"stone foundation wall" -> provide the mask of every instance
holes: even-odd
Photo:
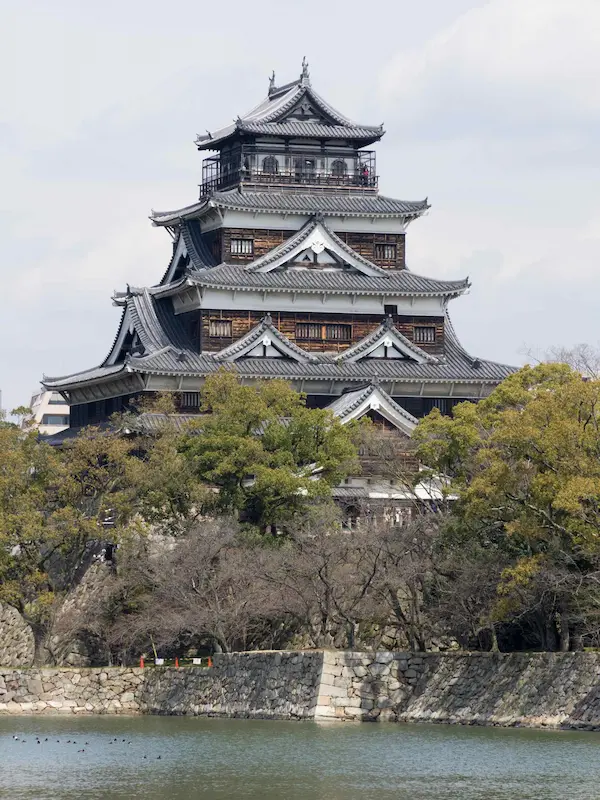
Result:
[[[559,727],[600,730],[600,653],[489,654],[485,653],[423,653],[282,652],[272,651],[215,656],[212,668],[106,668],[0,669],[0,714],[182,714],[296,719],[434,722],[509,726],[513,725]]]
[[[366,653],[326,652],[316,711],[316,718],[458,723],[462,724],[600,729],[600,653],[417,653]]]
[[[16,610],[10,606],[0,603],[0,665],[7,664],[18,666],[29,666],[33,663],[34,653],[34,638],[30,627]]]
[[[257,652],[214,655],[211,669],[201,667],[169,668],[80,668],[0,669],[0,714],[122,714],[209,715],[233,717],[292,718],[313,718],[323,662],[323,652]]]

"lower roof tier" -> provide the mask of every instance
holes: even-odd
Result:
[[[110,353],[100,366],[75,374],[42,380],[45,386],[67,394],[72,403],[143,390],[197,390],[205,377],[220,369],[232,370],[244,380],[283,378],[307,393],[336,395],[350,387],[374,381],[384,385],[392,394],[418,394],[475,397],[483,395],[514,371],[513,367],[472,357],[461,347],[450,320],[446,315],[443,351],[434,355],[411,342],[396,328],[388,316],[377,329],[355,344],[337,353],[307,351],[280,332],[268,315],[245,335],[217,352],[200,352],[181,318],[175,314],[169,298],[161,299],[145,290],[128,295],[125,301],[120,328]]]

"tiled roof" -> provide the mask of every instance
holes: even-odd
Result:
[[[371,126],[359,125],[340,113],[322,98],[312,87],[309,81],[301,77],[297,82],[293,82],[278,90],[272,88],[268,96],[249,112],[238,118],[235,123],[204,135],[198,135],[196,142],[198,149],[215,149],[215,145],[221,142],[239,130],[244,130],[250,126],[260,126],[271,123],[295,124],[296,120],[286,121],[286,116],[305,99],[312,105],[329,125],[324,125],[322,120],[314,123],[302,121],[298,124],[310,126],[311,132],[299,135],[310,136],[321,136],[311,131],[323,127],[341,128],[345,139],[349,131],[357,129],[367,134],[364,138],[378,139],[383,133],[383,126]],[[260,133],[267,132],[259,129],[248,131]],[[279,133],[276,135],[291,135]]]
[[[144,412],[132,418],[128,425],[128,430],[135,432],[152,433],[161,431],[168,427],[173,427],[178,431],[184,431],[190,423],[194,423],[201,419],[204,415],[199,413],[193,414],[184,413],[168,414],[153,412]]]
[[[68,375],[56,377],[43,376],[42,384],[47,387],[59,389],[62,387],[72,386],[81,383],[95,383],[100,382],[107,378],[115,376],[126,371],[125,364],[121,363],[109,366],[101,366],[80,372]]]
[[[357,217],[413,218],[423,215],[430,207],[427,199],[418,201],[404,201],[377,194],[296,193],[292,191],[240,191],[234,190],[213,193],[211,197],[177,210],[161,212],[153,212],[150,218],[157,225],[177,224],[183,219],[199,216],[204,209],[213,207],[262,213],[278,212],[308,215],[319,213],[326,215]]]
[[[147,289],[143,289],[141,294],[135,294],[128,298],[127,304],[130,310],[131,320],[146,352],[153,352],[169,345],[170,341],[159,321],[156,314],[156,309]]]
[[[190,263],[193,269],[201,269],[207,267],[211,267],[216,265],[216,261],[209,248],[206,244],[201,235],[199,221],[196,219],[190,219],[184,221],[181,227],[181,234],[184,240],[187,251],[190,257]]]
[[[468,280],[446,281],[420,276],[407,270],[388,270],[383,275],[371,276],[342,271],[300,270],[289,270],[281,272],[249,272],[245,267],[224,264],[211,269],[189,272],[188,280],[197,285],[215,288],[236,289],[240,291],[265,290],[280,292],[301,291],[310,293],[329,294],[357,294],[396,296],[457,296],[463,293],[469,286]]]
[[[244,122],[237,127],[239,131],[261,135],[311,137],[332,139],[336,138],[366,140],[374,140],[383,135],[383,127],[377,127],[330,125],[293,119],[289,119],[282,122]]]
[[[371,359],[348,363],[334,361],[331,356],[317,354],[317,361],[310,363],[299,363],[290,359],[270,358],[241,359],[227,366],[245,378],[268,378],[279,377],[290,380],[313,379],[365,383],[375,380],[390,382],[465,382],[474,383],[485,382],[492,383],[500,381],[516,370],[509,366],[483,361],[477,361],[478,366],[473,366],[474,361],[456,355],[436,364],[423,364],[397,359]],[[141,372],[189,375],[208,375],[221,366],[223,362],[217,362],[212,354],[199,354],[187,352],[180,357],[173,351],[166,350],[155,354],[133,359],[129,363],[130,369]]]

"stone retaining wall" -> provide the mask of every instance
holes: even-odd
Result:
[[[491,654],[487,653],[423,653],[284,652],[272,651],[214,656],[213,668],[106,668],[0,669],[0,714],[180,714],[295,719],[439,722],[506,726],[515,725],[600,729],[600,653]]]
[[[323,652],[257,652],[214,655],[212,668],[195,667],[175,668],[64,668],[0,669],[0,714],[124,714],[209,715],[235,717],[291,718],[313,718],[323,660]]]
[[[10,664],[16,666],[28,666],[33,663],[34,653],[34,638],[30,627],[21,616],[17,610],[8,605],[0,603],[0,664]]]
[[[417,653],[367,653],[329,652],[325,654],[316,718],[458,723],[462,724],[600,729],[600,653]]]

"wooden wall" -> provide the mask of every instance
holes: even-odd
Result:
[[[405,234],[351,233],[353,232],[336,232],[337,236],[354,250],[367,259],[384,268],[402,269],[406,267],[405,260]],[[376,256],[376,245],[388,244],[396,246],[396,260],[384,260]]]
[[[294,231],[257,228],[251,229],[224,228],[205,234],[208,244],[220,261],[235,264],[245,264],[266,254],[293,235]],[[405,269],[405,234],[350,233],[346,232],[336,232],[340,239],[345,242],[354,250],[365,258],[384,268]],[[236,255],[231,253],[231,238],[252,239],[254,243],[254,255]],[[396,245],[396,260],[384,260],[376,256],[376,247],[377,245],[390,244]]]
[[[382,315],[368,315],[309,313],[300,311],[296,313],[288,312],[271,312],[273,323],[289,340],[296,341],[296,324],[303,322],[320,322],[324,324],[350,324],[352,328],[350,342],[341,342],[298,339],[297,344],[305,350],[313,351],[340,352],[361,340],[379,326],[383,319]],[[232,343],[247,333],[263,318],[264,313],[259,311],[225,310],[214,310],[206,309],[202,311],[201,330],[202,349],[206,352],[216,352]],[[418,344],[423,350],[434,354],[443,352],[444,340],[444,317],[393,316],[394,322],[397,329],[410,340],[413,341],[413,328],[417,325],[434,325],[436,330],[435,344]],[[209,337],[209,320],[232,320],[232,338]]]

